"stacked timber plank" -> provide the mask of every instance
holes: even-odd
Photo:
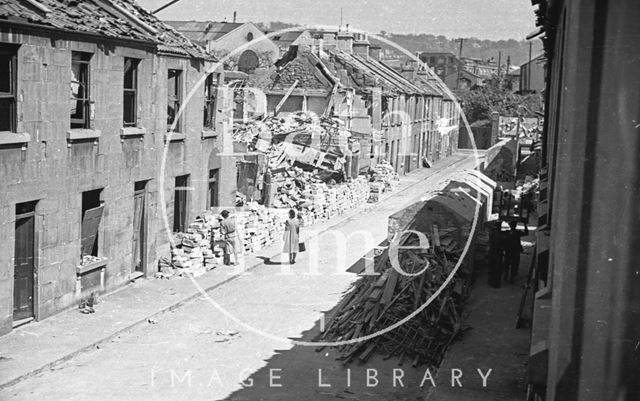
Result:
[[[463,244],[455,241],[457,229],[436,230],[431,236],[433,247],[426,249],[398,249],[399,264],[404,274],[393,268],[389,260],[388,250],[376,258],[374,269],[378,275],[365,275],[352,286],[332,313],[325,331],[319,336],[321,341],[347,341],[375,333],[400,322],[422,306],[438,291],[454,268],[462,252]],[[389,357],[400,357],[400,363],[409,359],[415,366],[422,364],[437,366],[448,346],[461,331],[461,315],[463,304],[467,296],[471,273],[467,264],[463,263],[451,281],[433,301],[409,320],[394,329],[365,341],[338,346],[338,358],[347,363],[357,359],[365,363],[374,352]],[[411,234],[399,241],[406,246],[419,246],[418,237]]]

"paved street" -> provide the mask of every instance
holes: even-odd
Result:
[[[331,309],[356,276],[343,272],[373,246],[386,238],[388,216],[421,196],[429,185],[441,180],[446,174],[475,166],[474,156],[468,154],[443,161],[441,167],[454,163],[423,181],[426,169],[404,177],[405,186],[381,203],[367,206],[346,220],[317,237],[314,232],[328,225],[303,229],[303,237],[313,237],[307,241],[309,251],[300,255],[295,266],[281,265],[279,255],[274,256],[266,250],[262,256],[264,262],[208,293],[178,308],[96,347],[52,368],[0,391],[0,399],[39,400],[84,400],[89,399],[112,400],[177,400],[224,399],[242,387],[241,380],[256,372],[251,390],[259,393],[261,399],[283,399],[278,393],[276,385],[282,383],[282,396],[291,386],[304,385],[314,399],[333,398],[337,390],[344,391],[344,368],[327,352],[316,353],[313,347],[294,346],[287,338],[309,340],[323,313]],[[375,388],[364,388],[364,372],[353,371],[352,391],[363,390],[376,393]],[[334,387],[317,387],[318,368],[326,368],[323,381],[333,380]],[[405,385],[419,391],[421,375]],[[256,395],[246,398],[241,392],[228,399],[256,399]],[[380,372],[380,379],[392,372]],[[273,377],[273,384],[269,385],[269,371]],[[300,399],[301,392],[289,392]],[[392,399],[379,394],[379,400]],[[318,264],[311,264],[308,260],[317,260]],[[394,389],[386,384],[385,389]]]

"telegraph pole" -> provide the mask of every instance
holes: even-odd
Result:
[[[176,3],[181,0],[174,0],[160,7],[154,11],[153,10],[152,14],[156,14],[166,8]]]
[[[532,67],[531,63],[532,61],[532,43],[533,42],[529,41],[529,60],[527,68],[527,91],[531,91],[531,85],[530,87],[531,81],[531,73]]]
[[[462,50],[463,46],[464,38],[460,38],[459,41],[460,41],[459,50],[459,60],[457,68],[458,72],[457,74],[456,89],[459,89],[459,85],[461,69],[462,59],[461,61],[462,54]]]

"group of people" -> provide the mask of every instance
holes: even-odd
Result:
[[[517,221],[509,221],[509,231],[502,231],[502,221],[497,221],[490,231],[489,240],[489,285],[495,288],[500,288],[502,281],[513,283],[518,273],[518,269],[520,262],[520,254],[524,251],[521,241],[521,237],[529,234],[528,228],[526,222],[524,224],[524,231],[517,230]]]
[[[239,249],[242,245],[242,242],[238,235],[235,217],[226,209],[221,212],[220,228],[223,244],[223,263],[226,265],[240,265],[239,256]],[[302,216],[293,209],[289,209],[288,218],[285,224],[285,229],[283,237],[283,248],[282,252],[288,254],[290,264],[295,264],[297,254],[300,249],[299,235],[302,222]],[[213,235],[211,235],[211,245],[212,251],[214,246]],[[233,262],[231,262],[231,254],[233,254]]]

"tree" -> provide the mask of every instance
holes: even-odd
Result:
[[[493,112],[497,112],[502,116],[517,116],[519,113],[524,116],[534,117],[536,112],[543,112],[543,99],[541,94],[535,93],[522,95],[505,90],[501,82],[496,79],[494,83],[479,87],[476,87],[471,90],[458,94],[458,97],[466,117],[470,124],[476,121],[490,119]]]

